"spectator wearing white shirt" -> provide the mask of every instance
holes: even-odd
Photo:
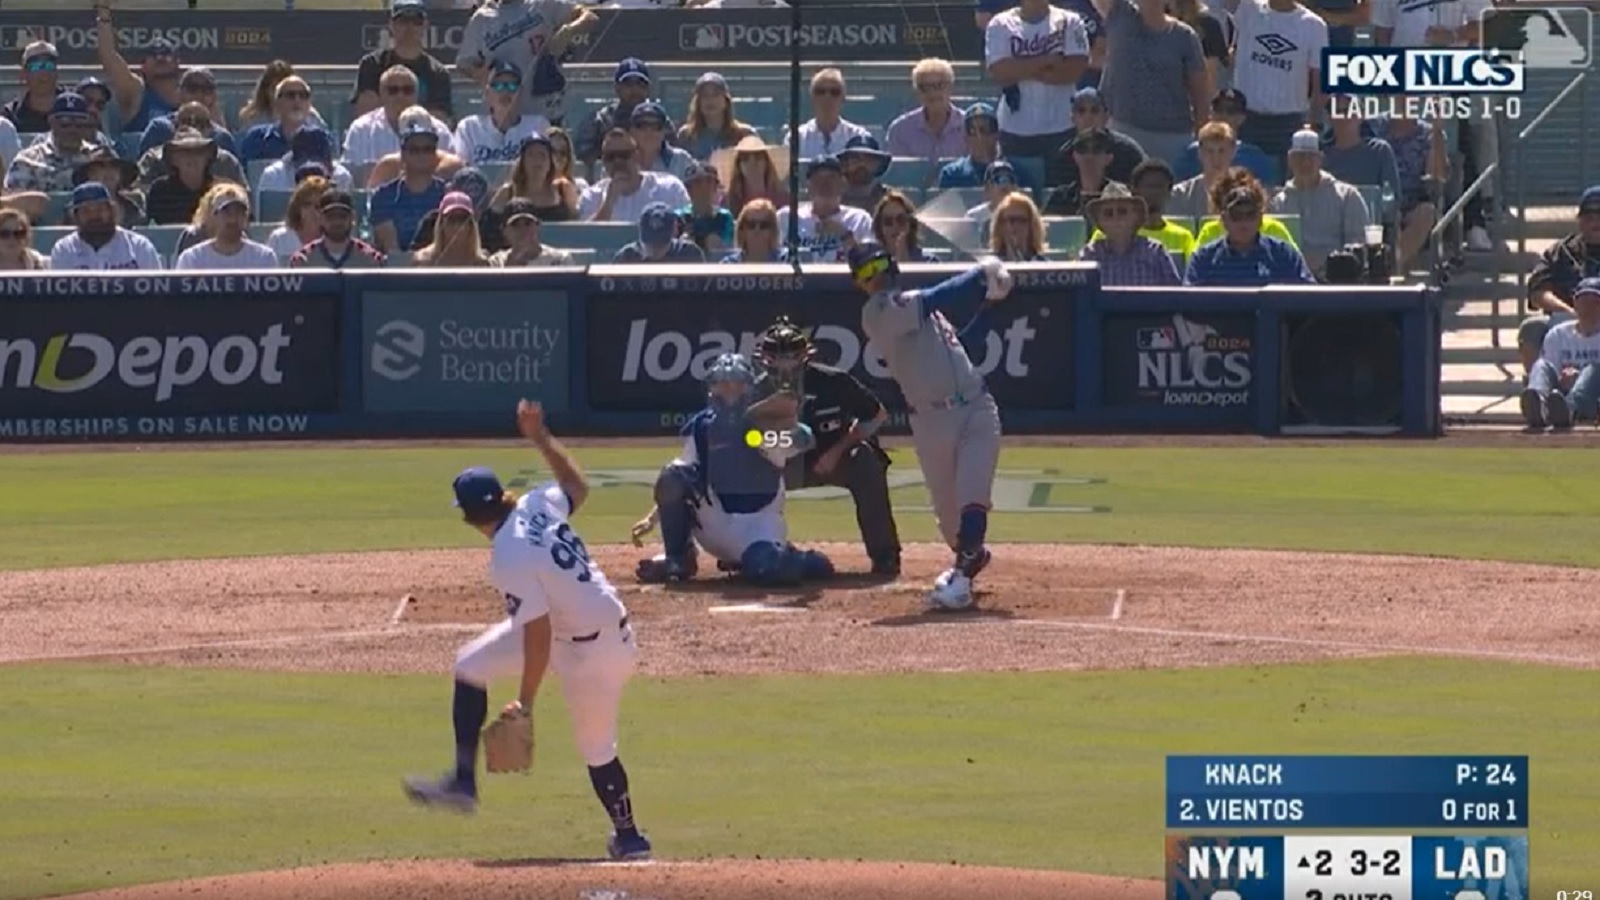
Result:
[[[16,127],[10,120],[0,115],[0,167],[8,166],[20,151],[20,139]]]
[[[183,251],[174,262],[175,270],[248,270],[278,268],[280,259],[269,246],[251,240],[245,235],[249,216],[249,203],[244,189],[229,184],[226,189],[215,192],[211,200],[213,237]]]
[[[800,151],[801,159],[812,159],[839,154],[853,136],[869,135],[868,129],[842,118],[842,112],[846,97],[846,86],[842,72],[836,68],[827,68],[815,73],[810,86],[811,106],[813,117],[799,127]],[[786,127],[781,145],[785,147],[791,146],[789,132]]]
[[[383,72],[379,84],[380,106],[356,118],[347,131],[344,140],[344,162],[351,166],[373,165],[385,157],[400,152],[400,134],[402,114],[414,108],[420,111],[439,136],[440,146],[447,151],[451,148],[453,139],[449,126],[416,104],[417,77],[410,69],[397,65]]]
[[[1595,423],[1597,418],[1597,403],[1600,399],[1600,277],[1580,280],[1574,291],[1573,306],[1576,318],[1554,326],[1544,338],[1540,357],[1529,371],[1528,386],[1521,394],[1521,411],[1530,429],[1541,430],[1547,425],[1559,430],[1570,429],[1575,422]]]
[[[283,223],[269,233],[265,244],[285,263],[298,251],[308,244],[324,236],[321,214],[323,196],[331,190],[335,190],[324,177],[311,176],[304,179],[296,187],[288,202]]]
[[[309,175],[318,173],[311,167],[320,167],[320,174],[328,178],[341,190],[351,190],[354,184],[351,174],[344,166],[333,162],[332,137],[325,130],[308,128],[300,130],[291,140],[291,149],[289,154],[269,165],[262,173],[256,185],[257,203],[264,192],[291,192],[299,182]]]
[[[50,268],[54,270],[158,270],[163,268],[163,261],[153,244],[143,236],[117,225],[115,201],[108,189],[100,182],[86,182],[73,189],[70,210],[76,230],[57,241],[50,252]]]
[[[1018,6],[992,16],[985,30],[985,63],[990,80],[1003,89],[998,111],[1001,145],[1007,158],[1026,157],[1048,159],[1067,141],[1067,117],[1077,83],[1089,62],[1089,43],[1086,24],[1077,13],[1050,5],[1050,0],[1021,0]]]
[[[646,171],[668,173],[681,181],[695,160],[688,152],[668,143],[670,122],[664,108],[654,101],[646,101],[635,106],[630,116],[630,131],[638,146],[640,167]]]
[[[1294,133],[1304,125],[1317,123],[1323,103],[1320,80],[1322,50],[1328,46],[1328,25],[1322,18],[1295,0],[1227,0],[1235,18],[1235,66],[1232,85],[1250,99],[1247,117],[1237,136],[1240,141],[1254,144],[1281,166]]]
[[[548,132],[551,124],[542,115],[521,112],[519,101],[523,75],[512,62],[495,61],[485,89],[486,112],[464,118],[458,123],[454,136],[455,150],[467,166],[480,166],[490,163],[508,162],[517,159],[523,140]]]
[[[819,261],[844,261],[849,249],[853,244],[872,240],[872,217],[862,209],[842,205],[845,183],[841,162],[835,156],[826,156],[808,161],[806,168],[807,190],[811,202],[794,207],[786,207],[778,211],[778,236],[781,241],[787,238],[790,216],[798,215],[799,246]]]
[[[689,204],[690,198],[682,182],[670,174],[643,171],[640,167],[637,142],[627,130],[613,129],[603,139],[600,163],[606,175],[583,192],[579,201],[579,218],[584,221],[601,222],[637,222],[645,208],[653,202],[663,202],[675,209]]]

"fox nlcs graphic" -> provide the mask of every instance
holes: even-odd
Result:
[[[1526,75],[1520,55],[1496,50],[1436,48],[1362,48],[1330,47],[1324,49],[1321,68],[1323,93],[1353,95],[1522,93]]]
[[[1252,380],[1252,338],[1234,329],[1224,329],[1174,313],[1169,324],[1138,328],[1135,333],[1137,356],[1137,385],[1139,393],[1166,406],[1243,406],[1249,403]]]

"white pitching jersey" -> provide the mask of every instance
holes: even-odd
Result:
[[[551,481],[521,496],[514,511],[493,537],[490,568],[492,583],[505,599],[507,614],[516,626],[549,614],[554,637],[568,638],[616,628],[627,612],[615,589],[590,559],[585,546],[570,524],[571,502],[561,487]]]
[[[158,270],[165,267],[159,252],[148,238],[119,226],[109,242],[97,249],[81,238],[76,232],[66,235],[54,244],[50,253],[51,269],[56,270]]]
[[[1266,0],[1241,0],[1234,15],[1236,25],[1234,85],[1248,100],[1250,113],[1266,115],[1282,115],[1307,112],[1310,106],[1312,74],[1320,70],[1323,49],[1329,44],[1327,23],[1300,4],[1287,11],[1275,11],[1269,8]]]
[[[1580,369],[1591,364],[1600,364],[1600,332],[1586,336],[1578,332],[1576,321],[1566,321],[1550,329],[1542,345],[1542,358],[1560,370],[1569,367]]]
[[[1089,44],[1087,30],[1082,18],[1075,12],[1051,6],[1047,15],[1036,22],[1025,21],[1018,7],[999,13],[990,20],[985,33],[985,66],[1010,58],[1033,58],[1045,56],[1089,57]],[[1054,85],[1035,80],[1025,80],[1018,83],[1020,102],[1014,111],[1003,99],[997,106],[1000,131],[1021,136],[1048,134],[1065,131],[1070,125],[1071,100],[1076,88],[1075,84]]]

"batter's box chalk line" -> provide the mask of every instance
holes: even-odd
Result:
[[[718,614],[782,614],[805,613],[810,611],[803,607],[790,605],[755,602],[714,606],[708,609],[709,613]]]

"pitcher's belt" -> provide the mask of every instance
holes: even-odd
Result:
[[[982,390],[972,395],[955,394],[924,404],[908,408],[911,413],[920,413],[956,409],[968,406],[987,395],[987,390]]]
[[[592,642],[598,639],[602,632],[597,631],[587,635],[573,637],[568,640],[573,643],[583,643]],[[629,618],[625,616],[619,621],[618,630],[620,631],[626,628],[629,622]]]

